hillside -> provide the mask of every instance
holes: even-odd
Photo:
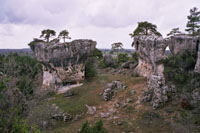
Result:
[[[102,70],[101,74],[90,81],[85,82],[84,86],[73,89],[75,94],[74,96],[65,98],[63,94],[59,95],[54,94],[40,102],[36,107],[31,110],[31,112],[27,118],[27,121],[32,124],[40,125],[42,126],[46,122],[49,124],[44,127],[43,132],[48,132],[52,133],[63,132],[70,133],[68,132],[76,133],[80,129],[82,124],[87,120],[92,124],[94,124],[96,120],[102,119],[105,127],[109,132],[114,133],[120,133],[124,132],[126,133],[135,132],[139,133],[154,132],[170,133],[169,132],[179,133],[183,133],[196,132],[200,131],[199,127],[192,123],[198,122],[197,119],[199,115],[191,115],[191,111],[181,109],[181,101],[177,99],[171,99],[170,103],[165,104],[165,107],[157,110],[152,109],[150,104],[142,103],[141,100],[144,89],[146,86],[146,79],[141,77],[133,77],[129,75],[112,74],[108,74],[105,70]],[[119,90],[115,96],[111,101],[104,101],[100,95],[107,84],[114,80],[119,80],[123,83],[129,87],[125,91]],[[56,105],[65,112],[69,112],[74,117],[73,121],[65,122],[57,120],[52,120],[48,115],[52,105]],[[93,115],[87,114],[87,108],[84,106],[87,105],[96,107],[96,111]],[[123,106],[124,102],[125,104],[128,98],[132,100],[125,105],[127,106]],[[118,102],[121,106],[115,106]]]

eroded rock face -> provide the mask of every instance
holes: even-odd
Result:
[[[152,107],[155,109],[159,107],[163,104],[167,102],[168,100],[168,94],[175,93],[176,91],[176,90],[175,86],[167,86],[165,83],[165,79],[163,75],[152,75],[149,77],[147,90],[144,92],[143,99],[144,102],[150,102],[152,103]]]
[[[139,75],[144,77],[148,77],[152,74],[162,74],[164,70],[164,67],[163,62],[166,58],[165,54],[165,50],[167,46],[168,45],[166,40],[161,37],[160,37],[153,35],[144,36],[146,35],[142,36],[140,36],[134,37],[134,42],[133,44],[135,48],[136,52],[137,56],[138,54],[139,63],[137,67],[135,69],[135,73],[139,74]]]
[[[61,43],[51,43],[39,42],[35,44],[33,50],[36,57],[43,65],[43,87],[46,88],[52,88],[55,90],[61,88],[63,87],[61,86],[69,85],[75,83],[83,82],[83,81],[85,77],[85,61],[86,63],[88,57],[95,48],[96,46],[96,42],[91,40],[75,40],[71,42]]]
[[[188,35],[180,34],[181,35],[176,35],[169,38],[168,41],[170,51],[172,55],[181,54],[185,53],[186,51],[195,53],[196,51],[197,53],[198,48],[197,43],[198,45],[198,37],[193,37]]]

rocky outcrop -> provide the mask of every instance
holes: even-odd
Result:
[[[39,61],[43,64],[43,88],[51,88],[54,90],[58,90],[64,86],[65,86],[81,82],[83,82],[85,77],[85,63],[87,59],[96,46],[96,42],[91,40],[75,40],[71,42],[61,43],[53,43],[37,42],[30,48],[32,48],[37,59]]]
[[[138,64],[133,61],[128,61],[124,63],[119,67],[124,68],[130,69],[128,68],[132,69],[136,66],[138,66],[136,65]]]
[[[143,101],[146,102],[151,102],[153,108],[155,109],[159,107],[163,104],[165,104],[168,100],[169,99],[168,96],[169,94],[177,92],[176,91],[176,90],[174,86],[166,86],[165,83],[165,79],[163,75],[152,75],[149,77],[147,89],[144,93],[142,102]]]
[[[115,95],[119,89],[124,90],[128,87],[126,86],[119,81],[112,81],[111,83],[107,84],[106,88],[103,90],[102,97],[105,101],[108,101],[112,99]]]
[[[55,104],[52,104],[51,108],[50,111],[51,109],[50,115],[52,119],[59,120],[66,122],[72,120],[72,117],[69,113],[65,112],[61,109]]]
[[[162,74],[164,70],[164,67],[163,62],[166,57],[165,54],[165,50],[167,46],[168,45],[166,40],[161,37],[159,37],[154,35],[150,35],[146,36],[144,35],[142,36],[143,35],[134,37],[134,41],[133,44],[135,48],[136,52],[137,56],[138,54],[138,58],[139,62],[138,65],[135,69],[135,73],[139,74],[141,76],[148,77],[152,74]]]
[[[87,109],[88,109],[87,114],[92,115],[94,115],[96,112],[96,107],[94,106],[88,106],[87,104],[85,105]]]
[[[103,60],[105,67],[115,67],[115,62],[113,57],[111,56],[113,55],[108,54],[104,56]]]
[[[181,54],[185,53],[187,51],[191,53],[191,52],[196,53],[198,49],[198,45],[197,47],[198,41],[198,37],[193,37],[188,35],[182,34],[178,34],[180,35],[171,36],[168,40],[169,48],[172,55]]]

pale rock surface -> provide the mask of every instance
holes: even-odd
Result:
[[[154,109],[158,108],[159,107],[163,104],[165,104],[168,100],[168,94],[170,93],[174,93],[176,92],[176,88],[173,86],[166,86],[165,81],[164,75],[151,75],[148,80],[148,83],[147,90],[144,92],[142,101],[147,102],[151,102]]]
[[[61,109],[55,104],[52,104],[51,107],[50,111],[51,109],[50,115],[52,119],[60,120],[66,122],[72,120],[72,117],[69,113],[65,112]]]
[[[108,101],[112,99],[119,89],[124,90],[128,87],[127,86],[123,84],[119,81],[112,81],[112,82],[107,84],[106,88],[103,90],[102,97],[105,101]]]
[[[94,115],[96,112],[96,107],[95,106],[91,106],[85,105],[87,108],[88,109],[87,114],[92,115]]]
[[[165,50],[167,46],[168,45],[166,40],[161,37],[160,37],[153,35],[140,35],[142,36],[138,36],[134,37],[134,41],[133,44],[135,48],[136,52],[136,53],[138,56],[139,61],[138,65],[135,69],[134,71],[141,76],[145,77],[149,77],[152,74],[162,74],[164,70],[164,67],[163,62],[166,58],[165,54]]]
[[[171,36],[171,37],[167,39],[169,46],[170,51],[172,54],[173,55],[182,54],[186,52],[186,51],[195,53],[196,52],[197,52],[198,37],[193,37],[188,35],[182,34],[178,34],[180,35]]]
[[[115,62],[113,56],[110,54],[108,54],[104,56],[103,60],[105,67],[115,67]]]
[[[77,84],[84,81],[85,75],[85,64],[89,56],[96,47],[96,42],[91,40],[83,39],[79,39],[81,40],[75,40],[71,42],[61,43],[55,43],[37,42],[31,47],[38,61],[40,61],[43,65],[43,88],[50,88],[57,91],[65,86],[68,86],[73,84]]]

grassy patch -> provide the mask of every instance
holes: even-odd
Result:
[[[86,111],[86,107],[85,106],[86,104],[90,106],[94,106],[100,105],[98,104],[102,102],[100,95],[99,97],[99,93],[103,90],[101,89],[105,86],[106,82],[103,82],[105,76],[99,76],[89,81],[85,82],[83,86],[76,88],[73,89],[75,93],[76,94],[72,97],[64,97],[63,94],[59,95],[54,95],[55,99],[50,101],[51,104],[55,103],[58,106],[65,111],[73,115],[76,114],[78,114]],[[103,83],[100,83],[101,82]]]
[[[76,88],[73,88],[75,95],[71,97],[64,97],[63,94],[59,95],[54,94],[50,96],[50,100],[45,100],[38,105],[32,112],[34,112],[30,118],[28,120],[37,121],[33,123],[40,123],[45,120],[47,119],[48,120],[48,109],[50,105],[55,103],[58,106],[64,111],[69,113],[72,115],[80,114],[87,111],[87,109],[84,104],[86,104],[90,106],[96,106],[105,104],[108,103],[104,101],[99,94],[101,93],[107,84],[115,80],[119,80],[123,83],[130,87],[139,83],[147,81],[143,78],[139,77],[131,77],[127,75],[123,75],[123,77],[120,76],[122,75],[100,74],[102,75],[98,75],[90,80],[85,81],[84,85],[80,87]],[[90,117],[86,115],[84,115],[81,119],[77,121],[64,123],[62,122],[56,121],[52,121],[56,125],[51,125],[49,126],[53,128],[53,130],[45,130],[48,132],[77,132],[79,128],[81,128],[82,123],[86,121],[87,119],[89,123],[93,123],[95,119],[100,119],[98,118],[90,118]],[[112,132],[124,131],[124,130],[123,126],[116,127],[112,122],[105,120],[104,121],[105,128]],[[135,108],[132,106],[128,106],[124,113],[129,114],[135,114],[136,112]],[[128,130],[129,129],[133,129],[132,125],[127,121]],[[128,87],[127,93],[129,90],[129,94],[130,92]],[[120,91],[117,93],[119,94],[122,92]],[[126,123],[125,121],[124,125],[125,127]]]
[[[50,105],[54,103],[62,109],[67,112],[68,112],[73,115],[76,114],[83,113],[81,112],[86,112],[86,108],[85,106],[86,104],[90,106],[97,106],[101,103],[104,102],[99,95],[103,90],[107,83],[111,82],[114,80],[119,80],[120,78],[119,76],[115,75],[108,75],[104,74],[106,75],[100,75],[96,77],[95,77],[91,80],[85,82],[83,86],[76,88],[73,89],[75,93],[75,95],[74,96],[69,98],[65,97],[61,94],[62,95],[54,95],[55,99],[50,101]],[[124,80],[127,84],[131,84],[131,82],[138,82],[142,79],[141,78],[131,79],[127,77],[124,77],[122,83]]]
[[[171,132],[171,129],[169,123],[167,123],[164,119],[158,112],[154,111],[147,110],[142,112],[141,112],[137,119],[137,124],[136,122],[137,127],[142,128],[143,132],[153,133],[162,132]]]

